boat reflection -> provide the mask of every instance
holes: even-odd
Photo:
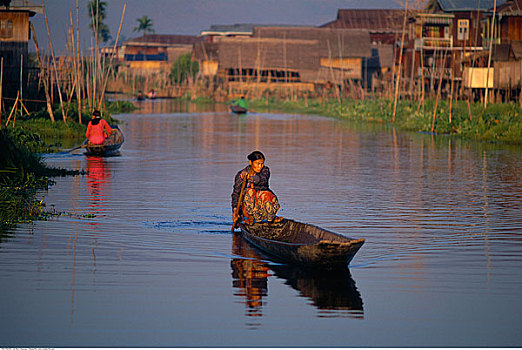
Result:
[[[318,310],[318,317],[345,317],[362,319],[364,316],[363,301],[348,268],[340,270],[331,271],[304,269],[296,266],[272,264],[267,263],[264,254],[248,244],[240,235],[234,234],[233,239],[232,254],[243,258],[233,258],[231,262],[233,281],[233,286],[239,290],[235,295],[244,298],[244,302],[247,307],[246,316],[253,316],[262,317],[262,298],[268,296],[268,276],[274,276],[284,280],[286,284],[299,292],[301,296],[309,300]]]

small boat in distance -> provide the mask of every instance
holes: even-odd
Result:
[[[325,269],[333,269],[346,268],[364,242],[364,239],[351,239],[313,225],[303,223],[288,219],[275,223],[256,223],[252,225],[240,223],[241,234],[249,243],[281,261],[301,266]]]
[[[140,91],[139,91],[136,97],[136,98],[138,101],[142,101],[146,99],[147,98],[145,94],[144,94]]]
[[[236,105],[231,105],[230,108],[233,113],[238,114],[246,114],[248,110],[246,108]]]
[[[112,131],[111,135],[106,139],[104,143],[99,145],[87,144],[85,148],[86,148],[86,155],[108,156],[116,154],[119,150],[124,141],[124,137],[123,134],[117,125],[111,125]]]

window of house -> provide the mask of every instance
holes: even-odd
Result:
[[[0,23],[0,37],[5,38],[9,38],[13,36],[13,22],[10,20],[1,20]]]
[[[457,32],[457,39],[460,40],[469,40],[469,20],[465,19],[461,20],[458,20],[457,25],[458,25]]]

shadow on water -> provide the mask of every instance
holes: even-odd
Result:
[[[246,307],[245,316],[260,319],[263,315],[263,298],[268,296],[268,276],[274,276],[283,280],[285,284],[299,292],[301,297],[308,299],[319,312],[317,317],[346,317],[360,319],[364,318],[363,301],[348,268],[334,271],[320,271],[302,268],[290,265],[269,263],[262,252],[248,244],[240,235],[233,234],[232,256],[239,256],[231,260],[233,287],[237,290],[234,295],[240,298]],[[248,323],[253,327],[260,324],[258,322]]]

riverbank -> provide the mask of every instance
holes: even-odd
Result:
[[[16,224],[45,218],[53,213],[45,210],[45,204],[36,198],[37,191],[48,189],[54,182],[52,177],[78,175],[85,172],[48,167],[42,161],[39,154],[44,153],[52,153],[76,146],[85,140],[86,125],[91,118],[87,111],[82,112],[82,123],[77,122],[79,114],[72,108],[67,124],[61,118],[53,123],[45,111],[35,112],[17,119],[16,123],[0,129],[0,193],[0,235]],[[131,111],[137,108],[130,102],[121,101],[109,103],[103,117],[111,124],[118,124],[117,120],[112,118],[112,114]],[[58,109],[55,114],[61,117]]]
[[[5,230],[19,223],[28,222],[39,219],[45,219],[48,214],[44,209],[44,204],[36,198],[36,193],[41,190],[46,190],[53,182],[52,177],[78,175],[82,172],[49,167],[43,163],[35,151],[42,148],[42,141],[33,134],[18,128],[2,128],[0,132],[0,147],[2,151],[0,155],[0,234],[4,234]]]
[[[263,99],[248,101],[250,111],[265,112],[274,112],[312,114],[332,117],[340,119],[354,120],[375,123],[387,123],[395,126],[401,130],[458,136],[462,138],[491,142],[503,142],[515,144],[522,144],[522,109],[516,104],[489,104],[485,110],[481,103],[469,103],[465,101],[453,101],[450,115],[450,102],[445,100],[437,102],[427,99],[423,105],[413,101],[397,101],[395,119],[393,115],[394,105],[393,100],[378,99],[374,100],[332,99],[328,100],[314,99],[300,99],[284,101],[271,98]]]

